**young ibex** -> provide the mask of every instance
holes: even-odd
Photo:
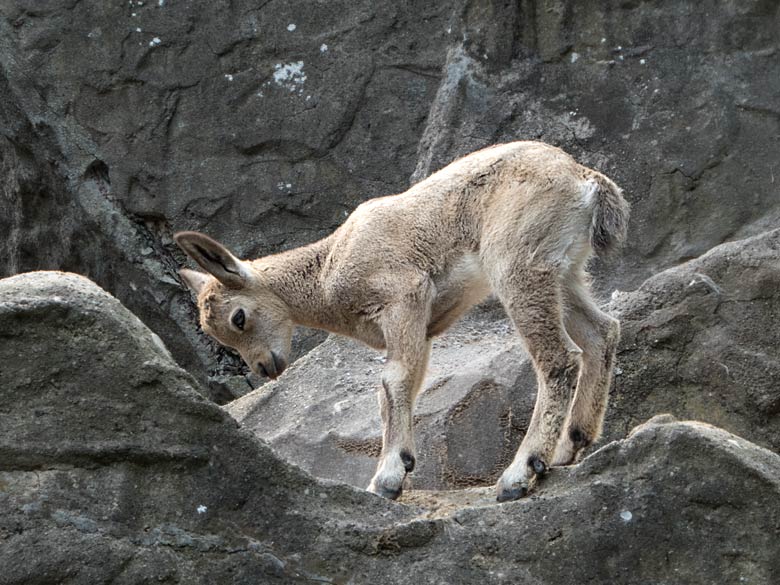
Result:
[[[530,425],[514,459],[496,484],[498,501],[518,499],[548,466],[573,463],[579,451],[599,437],[606,405],[619,329],[618,322],[599,309],[589,294],[585,266],[592,252],[605,252],[625,240],[629,207],[617,186],[604,175],[580,165],[560,149],[536,142],[515,142],[486,148],[460,159],[401,194],[374,199],[361,204],[332,235],[310,245],[251,261],[241,261],[220,244],[198,232],[179,232],[175,242],[210,275],[183,269],[180,276],[197,295],[203,329],[223,344],[236,349],[254,372],[276,378],[286,367],[294,325],[304,325],[350,336],[388,353],[379,399],[383,428],[382,456],[368,489],[387,498],[398,498],[406,474],[414,469],[413,408],[425,374],[431,338],[449,328],[467,309],[494,291],[527,345],[538,379],[538,395]]]

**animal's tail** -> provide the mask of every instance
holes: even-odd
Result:
[[[604,175],[595,172],[588,181],[593,208],[590,235],[590,242],[593,249],[598,255],[603,255],[618,249],[625,241],[627,234],[630,206],[628,202],[623,198],[621,189],[612,181]]]

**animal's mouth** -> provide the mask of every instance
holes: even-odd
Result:
[[[285,359],[274,352],[271,352],[271,361],[267,363],[258,362],[257,367],[257,373],[265,376],[271,379],[275,379],[282,374],[288,365]]]

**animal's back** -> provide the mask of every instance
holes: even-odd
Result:
[[[625,239],[628,217],[628,205],[617,186],[608,178],[599,172],[581,165],[561,149],[540,142],[517,142],[486,149],[484,158],[474,161],[487,163],[482,168],[495,168],[484,177],[494,177],[481,192],[469,214],[479,220],[480,248],[484,256],[487,244],[494,243],[489,252],[526,257],[526,263],[566,268],[573,265],[582,267],[593,252],[607,252]]]
[[[363,269],[363,275],[376,269],[391,269],[411,266],[430,274],[441,273],[465,254],[479,254],[486,240],[502,239],[518,253],[523,252],[529,256],[546,255],[551,262],[560,262],[570,248],[577,247],[579,256],[587,256],[591,248],[591,232],[596,230],[593,214],[602,191],[614,187],[614,183],[599,173],[581,165],[561,149],[540,142],[520,141],[487,147],[453,162],[403,193],[370,200],[360,205],[334,235],[333,268]],[[608,213],[614,224],[625,224],[625,218],[618,213]],[[600,190],[593,192],[593,184]]]

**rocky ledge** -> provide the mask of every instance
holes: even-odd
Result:
[[[495,583],[550,584],[579,582],[616,583],[776,583],[780,577],[780,455],[708,424],[657,417],[593,453],[577,466],[552,470],[532,497],[516,502],[497,505],[486,490],[472,489],[453,492],[409,492],[404,502],[392,503],[347,485],[317,479],[282,459],[272,448],[199,393],[194,379],[175,364],[159,340],[115,299],[81,276],[43,271],[0,280],[0,560],[2,584],[59,583],[403,583]]]

